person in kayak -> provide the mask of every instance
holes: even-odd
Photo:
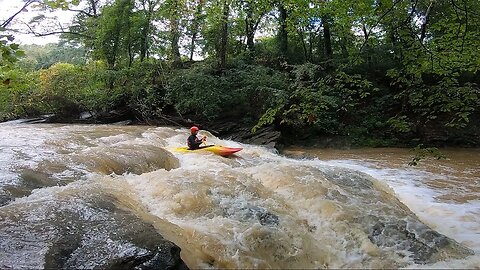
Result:
[[[194,126],[193,125],[190,129],[191,133],[187,140],[188,149],[190,150],[194,150],[202,148],[200,145],[206,141],[206,136],[203,136],[200,140],[197,136],[199,129],[198,127]]]

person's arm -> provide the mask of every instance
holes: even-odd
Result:
[[[198,147],[199,146],[206,141],[206,136],[203,136],[202,139],[200,139],[197,137],[195,137],[195,143]]]

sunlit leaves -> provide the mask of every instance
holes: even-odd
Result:
[[[43,4],[53,9],[61,9],[65,10],[69,8],[69,6],[73,5],[74,6],[79,5],[80,1],[81,0],[43,0]]]
[[[0,121],[20,116],[26,116],[38,113],[42,104],[38,103],[34,97],[38,86],[38,75],[35,73],[27,73],[19,69],[11,68],[5,69],[5,67],[0,70]]]

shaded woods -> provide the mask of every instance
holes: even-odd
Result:
[[[478,146],[480,142],[479,92],[480,42],[480,2],[476,0],[433,1],[429,0],[403,1],[349,1],[341,0],[319,1],[277,0],[166,0],[58,1],[32,1],[45,10],[68,9],[77,13],[70,26],[59,29],[42,27],[48,18],[39,16],[28,23],[29,32],[38,36],[61,32],[61,43],[44,46],[18,46],[9,31],[12,20],[3,22],[0,34],[2,57],[0,79],[0,120],[54,113],[58,117],[74,119],[86,114],[93,118],[120,110],[124,116],[141,122],[156,123],[161,120],[189,119],[206,127],[231,122],[254,131],[263,126],[271,126],[282,132],[285,142],[313,142],[321,137],[346,137],[354,144],[367,146],[412,145],[416,144]]]

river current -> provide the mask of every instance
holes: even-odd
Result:
[[[121,258],[135,258],[148,256],[149,250],[158,249],[155,239],[163,237],[181,248],[180,258],[191,268],[480,268],[480,150],[445,149],[447,160],[422,162],[416,167],[406,166],[412,154],[402,149],[336,150],[288,149],[288,155],[280,155],[273,149],[219,139],[207,132],[199,132],[208,136],[208,143],[245,148],[228,159],[208,152],[179,153],[174,148],[185,145],[188,129],[164,127],[97,125],[23,124],[19,120],[0,124],[0,268],[43,268],[54,267],[75,268],[112,267]]]

